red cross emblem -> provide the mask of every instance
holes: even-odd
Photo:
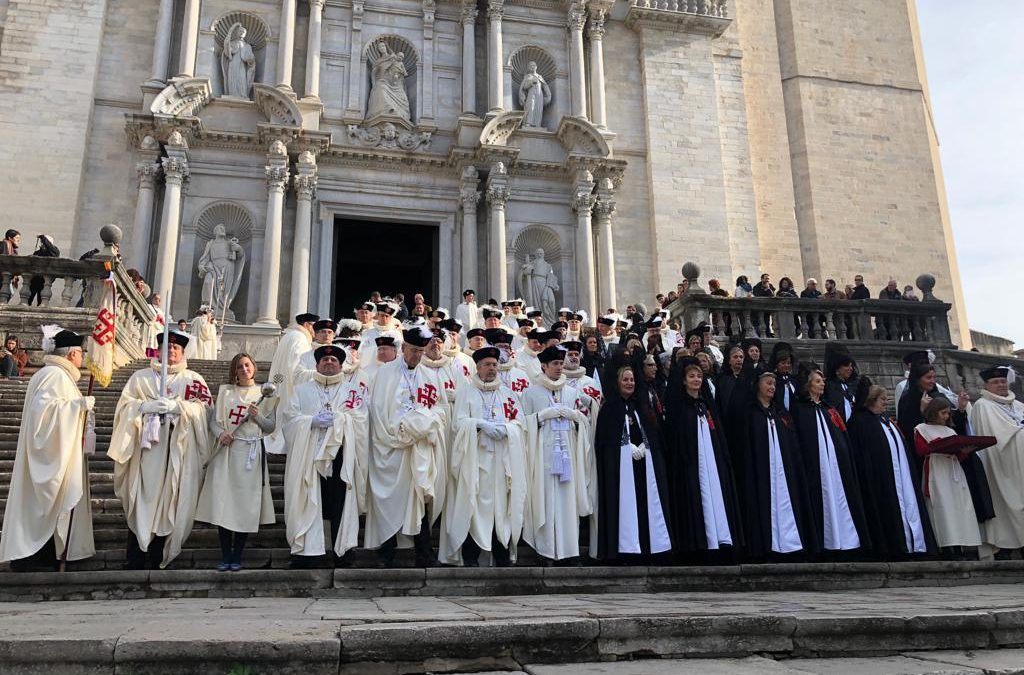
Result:
[[[433,407],[437,403],[438,397],[438,391],[436,387],[431,384],[427,384],[417,389],[417,402],[426,406],[428,409]]]
[[[601,392],[593,386],[587,386],[583,387],[583,392],[592,398],[596,401],[600,403],[601,399]]]
[[[113,341],[114,337],[114,314],[104,307],[99,311],[92,335],[93,340],[99,345],[103,346]]]
[[[470,372],[469,368],[466,365],[462,365],[465,377],[469,378],[470,376]]]
[[[213,399],[208,388],[201,382],[194,380],[191,384],[186,387],[184,397],[186,401],[194,399],[209,405],[213,404]]]
[[[237,426],[240,424],[246,415],[247,410],[247,406],[240,404],[229,412],[228,416],[231,422]]]
[[[351,390],[343,404],[346,409],[355,409],[361,407],[363,403],[363,398],[359,391]]]
[[[582,398],[576,398],[574,405],[575,409],[580,412],[585,416],[589,416],[590,412],[589,406],[583,404]]]
[[[518,411],[514,398],[508,398],[503,404],[504,413],[507,420],[512,421],[516,419],[518,415]]]
[[[444,381],[443,386],[446,391],[451,391],[455,390],[455,385],[453,381],[451,380],[448,380]]]
[[[512,381],[511,386],[512,391],[516,393],[520,393],[526,389],[529,385],[527,380],[523,378],[519,378]]]

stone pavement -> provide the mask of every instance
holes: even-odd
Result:
[[[926,651],[925,660],[942,655],[931,650],[994,650],[989,657],[1012,664],[1021,653],[997,648],[1024,646],[1024,586],[1003,584],[944,588],[921,587],[844,592],[644,593],[474,597],[158,599],[0,604],[0,673],[228,673],[237,665],[247,666],[251,673],[358,673],[362,675],[474,671],[524,671],[541,675],[721,672],[858,672],[819,661],[787,661],[763,670],[771,662],[719,660],[752,657],[815,659],[898,655],[892,672],[940,672],[933,663],[908,671],[922,659],[908,652]],[[676,672],[663,662],[585,666],[596,670],[560,670],[536,665],[679,657],[717,660],[706,670],[689,660]],[[957,666],[942,672],[977,672]]]

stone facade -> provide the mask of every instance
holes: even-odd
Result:
[[[500,300],[517,295],[517,275],[529,252],[541,246],[558,279],[557,303],[599,311],[675,287],[682,262],[692,259],[729,289],[736,276],[834,277],[842,286],[860,271],[875,290],[892,275],[904,284],[923,271],[937,276],[937,296],[953,303],[953,340],[964,334],[962,300],[916,37],[913,3],[821,3],[808,0],[733,0],[606,1],[506,0],[462,4],[427,0],[80,0],[0,0],[0,165],[5,227],[18,227],[28,240],[45,231],[74,257],[90,247],[100,224],[117,221],[126,230],[125,257],[162,291],[173,282],[172,314],[190,315],[200,304],[202,281],[195,268],[216,219],[245,251],[245,275],[231,306],[246,340],[268,335],[300,307],[341,315],[347,294],[388,288],[387,250],[403,242],[385,241],[364,256],[382,260],[380,279],[353,279],[334,263],[351,221],[414,224],[429,228],[433,288],[424,288],[432,304],[453,307],[464,285]],[[366,115],[378,45],[402,56],[410,118]],[[255,57],[255,83],[248,99],[224,96],[220,51],[228,30],[240,24]],[[531,60],[551,91],[539,128],[523,128],[518,84]]]

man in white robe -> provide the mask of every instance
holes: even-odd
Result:
[[[441,399],[444,395],[443,386],[433,371],[421,365],[424,349],[434,335],[424,326],[404,330],[401,358],[379,367],[371,383],[370,401],[371,449],[364,547],[378,550],[380,564],[393,567],[396,548],[415,545],[417,567],[428,567],[436,564],[430,536],[431,528],[444,505],[447,474],[446,417]]]
[[[466,289],[463,293],[463,302],[459,304],[456,308],[454,316],[462,325],[466,332],[472,329],[482,327],[483,323],[479,308],[476,302],[475,292],[471,289]]]
[[[526,317],[532,320],[536,327],[543,330],[545,326],[545,322],[542,310],[531,307],[527,307],[525,310]]]
[[[486,338],[489,344],[499,348],[498,377],[502,384],[510,389],[519,401],[523,393],[530,385],[531,378],[524,370],[518,367],[516,360],[512,357],[511,344],[512,336],[502,328],[486,331]]]
[[[442,523],[439,560],[448,564],[463,564],[468,567],[478,567],[481,550],[491,552],[495,566],[506,567],[514,560],[524,521],[526,502],[526,455],[522,414],[517,396],[497,378],[499,351],[496,347],[484,347],[474,353],[476,371],[468,382],[461,384],[456,394],[454,432],[450,456],[448,498]]]
[[[213,399],[204,377],[188,369],[184,354],[187,337],[171,331],[167,351],[167,387],[161,390],[161,362],[153,359],[149,367],[135,372],[124,386],[116,408],[110,445],[107,454],[114,462],[114,491],[122,503],[129,529],[127,564],[129,569],[144,569],[148,560],[150,568],[165,568],[179,553],[192,528],[205,463],[211,446],[208,429],[208,415]]]
[[[463,326],[457,319],[449,318],[438,325],[442,328],[447,331],[448,335],[444,350],[444,354],[449,357],[462,369],[464,377],[468,379],[475,370],[475,365],[471,356],[463,352],[460,346],[460,336]]]
[[[537,377],[541,372],[541,365],[538,359],[539,354],[545,347],[542,341],[547,333],[542,328],[534,328],[527,332],[526,337],[526,343],[516,355],[516,366],[526,372],[531,379]]]
[[[359,331],[366,331],[373,327],[376,310],[376,304],[367,300],[354,310],[355,318],[360,324]]]
[[[424,367],[435,370],[437,379],[441,382],[445,395],[442,401],[445,407],[445,412],[450,424],[452,420],[451,414],[456,399],[457,389],[465,384],[468,380],[461,365],[454,362],[452,358],[443,353],[443,346],[448,338],[444,329],[438,328],[433,330],[434,337],[428,344],[421,362]],[[449,440],[454,429],[449,427]]]
[[[312,346],[313,326],[320,318],[317,314],[307,312],[297,315],[294,323],[285,330],[275,351],[267,379],[277,387],[278,409],[285,410],[296,386],[305,378],[300,376],[303,370],[301,362],[303,354],[309,352]],[[278,424],[276,429],[263,440],[267,453],[276,454],[286,454],[287,450],[284,440],[283,425]]]
[[[192,322],[190,331],[195,341],[195,359],[216,360],[219,349],[219,339],[215,321],[207,307],[201,307]]]
[[[326,554],[324,519],[330,520],[331,549],[334,566],[340,566],[344,555],[358,544],[359,514],[366,511],[366,475],[369,452],[369,441],[366,396],[358,380],[345,381],[342,366],[348,355],[342,346],[322,345],[315,350],[316,370],[311,380],[298,385],[284,413],[284,434],[289,447],[285,473],[285,521],[293,568],[309,568],[314,559]]]
[[[983,542],[998,549],[1016,549],[1024,546],[1024,406],[1009,389],[1016,376],[1011,367],[1005,366],[986,369],[980,373],[985,385],[979,398],[968,413],[972,430],[976,435],[996,437],[996,445],[980,451],[990,489],[995,517],[983,523]]]
[[[517,327],[512,330],[513,336],[511,346],[513,354],[513,359],[527,344],[527,335],[535,326],[533,321],[524,317],[521,317],[516,320]]]
[[[53,571],[66,550],[66,560],[75,561],[90,557],[95,554],[86,455],[94,451],[95,433],[86,434],[87,424],[93,416],[95,397],[82,395],[78,388],[83,357],[82,343],[85,337],[63,329],[52,337],[52,352],[43,357],[44,366],[30,378],[24,401],[15,459],[4,513],[2,533],[0,537],[0,561],[11,561],[14,571]]]
[[[377,304],[376,322],[371,328],[363,330],[362,335],[363,340],[360,357],[363,362],[368,363],[372,360],[376,346],[375,339],[384,334],[398,334],[398,343],[401,343],[401,334],[397,332],[401,324],[393,317],[399,308],[396,303],[389,301],[384,301]]]
[[[379,367],[397,360],[398,347],[401,342],[400,335],[394,332],[388,332],[376,336],[372,341],[375,346],[375,351],[368,362],[362,368],[367,379],[371,383]],[[361,345],[358,357],[362,361],[365,352]],[[363,338],[364,346],[367,338]]]
[[[503,325],[508,331],[514,334],[519,330],[519,319],[526,319],[524,312],[523,314],[524,302],[521,298],[517,298],[502,304],[504,312]]]
[[[587,417],[578,411],[578,402],[574,391],[565,387],[566,377],[561,373],[566,351],[556,345],[545,349],[539,356],[542,372],[525,392],[522,399],[526,420],[529,496],[524,539],[543,557],[549,561],[579,557],[579,519],[592,514],[592,506],[588,492],[587,478],[592,460],[591,434]]]
[[[312,326],[313,336],[310,350],[306,352],[301,356],[299,361],[301,369],[308,371],[312,371],[316,370],[316,364],[314,354],[316,349],[321,346],[333,344],[334,339],[338,329],[338,324],[330,318],[317,320]]]

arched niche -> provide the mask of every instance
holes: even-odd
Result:
[[[551,93],[551,101],[545,106],[542,122],[543,128],[550,130],[556,125],[556,84],[557,70],[555,61],[549,53],[541,47],[533,45],[526,45],[515,51],[508,60],[508,65],[511,69],[512,93],[515,110],[524,110],[519,95],[519,89],[530,62],[537,62],[537,71],[544,79]]]
[[[266,49],[270,34],[269,28],[265,21],[257,15],[249,12],[239,11],[231,11],[213,21],[211,28],[214,34],[215,50],[215,61],[211,78],[214,94],[218,96],[223,95],[225,88],[220,61],[224,42],[233,26],[237,23],[246,29],[246,40],[251,46],[255,59],[255,83],[264,82],[264,74]]]
[[[373,67],[380,55],[378,45],[383,42],[392,53],[401,53],[405,56],[403,62],[407,74],[405,80],[405,89],[409,104],[411,122],[415,125],[419,119],[418,100],[418,54],[412,43],[404,37],[392,34],[376,36],[366,44],[363,54],[363,62],[365,66],[365,92],[363,98],[364,115],[368,109],[368,103],[372,87],[372,73]]]
[[[553,307],[537,307],[545,312],[545,318],[549,325],[556,320],[556,313],[564,296],[564,284],[567,279],[569,258],[564,252],[559,235],[549,227],[535,224],[527,226],[516,235],[512,245],[513,273],[513,280],[516,294],[524,299],[527,305],[538,306],[538,301],[526,286],[524,278],[524,267],[532,263],[531,258],[539,250],[544,250],[544,259],[551,267],[555,275],[558,287],[553,293]]]
[[[206,206],[198,215],[192,225],[195,241],[191,270],[193,281],[191,288],[189,306],[190,312],[194,312],[202,303],[203,280],[198,273],[198,265],[209,242],[215,237],[214,228],[219,224],[224,224],[227,240],[236,239],[244,252],[245,262],[237,289],[229,306],[228,320],[232,319],[243,323],[247,322],[247,301],[252,261],[252,238],[255,221],[248,209],[238,203],[227,201],[217,201]]]

